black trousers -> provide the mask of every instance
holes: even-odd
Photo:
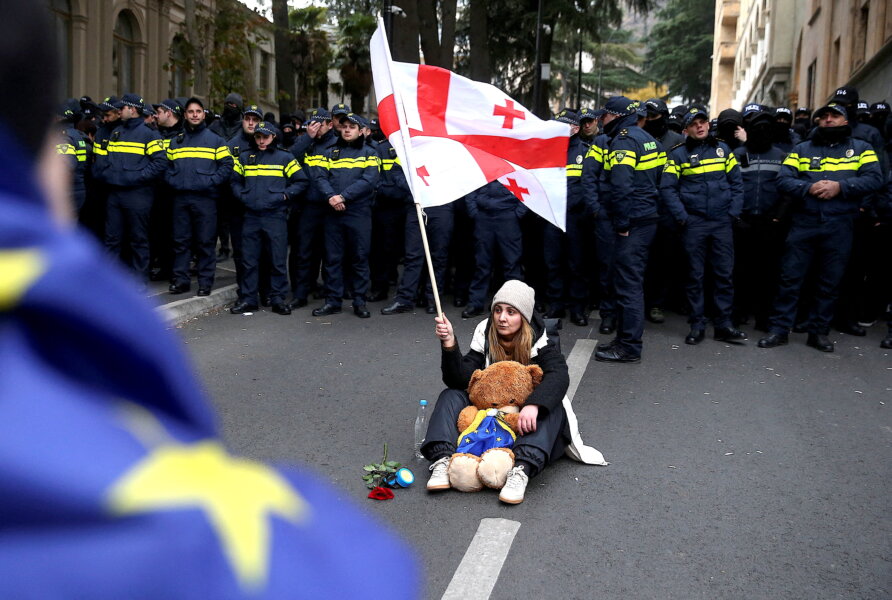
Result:
[[[197,255],[198,283],[200,288],[212,288],[216,270],[216,261],[215,250],[217,219],[217,199],[191,194],[177,194],[173,201],[173,247],[174,251],[173,274],[173,283],[180,285],[190,284],[189,265],[194,247]]]
[[[561,309],[569,305],[572,311],[584,312],[588,291],[588,283],[586,267],[586,242],[591,239],[593,224],[585,214],[569,212],[566,217],[566,232],[562,232],[559,228],[549,223],[545,224],[543,253],[547,270],[547,280],[546,297],[550,305],[549,309]]]
[[[365,305],[370,283],[370,275],[368,258],[371,242],[371,230],[372,222],[371,207],[367,205],[354,204],[341,213],[329,208],[324,220],[325,242],[325,260],[324,267],[326,286],[326,303],[336,306],[341,306],[345,288],[345,272],[344,265],[345,259],[350,267],[349,272],[355,306]]]
[[[403,254],[403,239],[405,227],[406,209],[406,203],[404,199],[378,197],[372,210],[372,234],[369,258],[371,289],[375,292],[386,292],[389,288],[390,282],[398,279],[398,263]],[[414,213],[414,204],[411,208]]]
[[[619,325],[617,329],[616,340],[631,354],[640,356],[642,349],[642,339],[644,328],[644,292],[643,283],[650,247],[658,225],[654,224],[631,226],[628,237],[615,234],[614,285],[617,301]]]
[[[320,271],[320,266],[323,254],[324,230],[325,215],[331,210],[327,203],[307,202],[301,209],[297,224],[296,247],[292,245],[290,260],[294,266],[291,272],[292,291],[294,299],[306,299],[316,284]]]
[[[258,306],[260,279],[259,266],[264,245],[268,247],[270,255],[270,299],[273,304],[284,302],[288,292],[287,265],[287,216],[284,210],[276,213],[257,213],[247,212],[244,217],[241,242],[243,254],[242,258],[244,271],[244,301]]]
[[[405,238],[405,251],[404,268],[395,300],[407,304],[413,304],[421,282],[426,280],[427,269],[416,208],[413,203],[406,211],[404,232]],[[424,209],[427,216],[426,232],[438,289],[441,295],[443,294],[449,255],[449,246],[453,229],[453,209],[451,204]],[[431,283],[427,280],[426,297],[430,306],[434,303]]]
[[[566,446],[566,442],[562,434],[566,418],[562,408],[537,417],[537,430],[517,438],[512,449],[517,461],[523,461],[532,466],[528,474],[532,478],[544,469],[546,465],[561,457]],[[457,421],[460,411],[470,405],[468,394],[461,390],[447,389],[441,392],[430,416],[427,432],[421,450],[422,454],[429,460],[434,461],[455,453],[458,437],[461,432],[457,432]]]

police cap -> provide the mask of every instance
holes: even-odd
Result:
[[[614,96],[607,101],[604,108],[605,112],[613,115],[622,116],[630,115],[635,113],[639,110],[640,103],[632,100],[624,96]]]
[[[310,113],[308,120],[310,122],[317,122],[332,121],[332,115],[324,108],[319,108],[313,109]]]
[[[842,86],[836,90],[830,101],[832,103],[843,104],[847,106],[858,103],[859,97],[858,89],[852,86]]]
[[[132,93],[127,93],[122,96],[121,100],[122,106],[129,106],[137,109],[141,111],[145,104],[143,100],[139,95]]]
[[[708,113],[704,108],[699,105],[694,104],[688,111],[684,116],[683,123],[685,128],[689,126],[694,120],[698,118],[702,118],[708,121],[709,117]]]
[[[348,121],[353,123],[360,127],[367,126],[364,118],[360,115],[352,112],[348,112],[348,113],[341,115],[340,118],[341,121]]]
[[[816,110],[812,118],[818,118],[831,111],[841,115],[848,118],[848,113],[846,108],[843,104],[836,102],[831,102],[826,105]]]
[[[256,125],[254,131],[255,135],[258,134],[270,135],[277,136],[277,129],[272,123],[268,123],[264,121]]]
[[[264,114],[258,105],[252,104],[245,107],[243,112],[243,116],[252,115],[256,116],[260,119],[264,119]]]
[[[869,104],[865,101],[858,101],[857,104],[856,111],[859,116],[861,115],[870,114],[870,109]]]
[[[564,108],[566,109],[561,109],[553,119],[554,120],[559,122],[566,123],[572,125],[579,125],[579,115],[571,110]]]
[[[884,102],[877,102],[870,106],[870,110],[871,114],[890,113],[890,107],[888,103]]]
[[[349,106],[343,103],[339,103],[332,107],[331,114],[333,116],[337,116],[344,115],[348,114],[352,112]]]
[[[182,116],[183,108],[177,101],[171,98],[163,100],[160,104],[154,104],[153,106],[156,110],[162,108],[170,111],[178,117]]]
[[[669,112],[668,108],[665,102],[658,98],[650,98],[645,102],[645,106],[648,116],[655,116],[657,115],[668,116]]]
[[[69,98],[59,107],[58,114],[64,121],[75,122],[79,120],[82,113],[81,102],[77,99],[73,98]]]
[[[101,111],[105,112],[113,110],[118,110],[122,108],[123,104],[120,99],[116,96],[109,96],[102,101],[98,106]]]
[[[605,111],[603,109],[595,110],[586,107],[581,109],[578,114],[580,123],[585,120],[595,120],[600,119],[603,115]]]

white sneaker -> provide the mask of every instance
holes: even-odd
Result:
[[[514,467],[509,471],[506,483],[501,490],[499,498],[503,502],[511,504],[518,504],[523,502],[525,491],[529,478],[525,473],[523,464]]]
[[[443,457],[430,465],[429,469],[432,473],[428,482],[425,488],[430,491],[449,489],[451,487],[447,473],[450,457]]]

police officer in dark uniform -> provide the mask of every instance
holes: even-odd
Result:
[[[379,159],[375,150],[365,144],[361,131],[365,121],[357,114],[348,113],[340,118],[341,138],[307,165],[313,180],[322,197],[327,199],[329,209],[324,218],[326,299],[323,306],[313,310],[313,316],[326,316],[340,312],[344,289],[344,257],[352,269],[353,305],[354,314],[361,318],[371,317],[365,302],[371,284],[368,260],[371,241],[372,205],[379,177]]]
[[[611,362],[640,362],[644,324],[644,296],[643,283],[650,246],[655,235],[658,221],[659,177],[666,163],[666,154],[655,139],[638,125],[644,118],[639,113],[640,104],[622,96],[615,96],[605,104],[604,132],[609,138],[609,153],[605,161],[604,180],[599,199],[608,201],[615,236],[614,285],[618,309],[618,326],[616,338],[595,353],[596,360]]]
[[[167,184],[174,190],[173,209],[173,234],[175,258],[170,292],[176,295],[190,290],[189,264],[194,249],[197,255],[198,285],[198,296],[209,296],[213,284],[216,270],[215,246],[219,189],[223,184],[228,182],[233,168],[233,159],[224,140],[206,127],[204,106],[198,98],[191,98],[186,102],[184,130],[170,141],[167,151],[169,166],[166,176]]]
[[[726,144],[709,135],[708,114],[698,108],[692,108],[686,118],[686,141],[670,150],[660,189],[663,200],[672,216],[683,228],[683,240],[688,259],[687,299],[691,311],[688,319],[691,329],[684,342],[690,345],[697,345],[705,338],[706,316],[704,285],[707,266],[711,277],[714,309],[714,340],[739,343],[746,339],[747,335],[732,325],[734,248],[732,222],[739,218],[743,203],[743,190],[739,167],[734,155]]]
[[[81,118],[80,103],[77,99],[71,98],[66,101],[59,110],[60,130],[61,142],[56,145],[57,153],[64,156],[70,168],[72,176],[71,186],[72,192],[72,207],[78,216],[86,201],[85,175],[91,161],[92,149],[86,136],[74,126]]]
[[[290,308],[299,308],[307,305],[309,294],[316,285],[320,270],[320,264],[324,246],[324,221],[330,207],[326,198],[313,177],[309,177],[309,187],[304,200],[299,203],[299,217],[291,238],[291,253],[289,261],[293,298]],[[306,135],[301,137],[292,148],[293,155],[309,170],[314,166],[324,166],[327,160],[326,153],[338,140],[333,130],[331,114],[324,108],[318,108],[311,111],[309,116]]]
[[[150,227],[150,246],[152,270],[151,277],[152,281],[171,280],[174,260],[173,221],[173,190],[163,181],[158,181],[152,208]],[[158,104],[154,104],[158,132],[161,136],[165,151],[169,148],[170,141],[183,131],[183,108],[175,99],[169,98]]]
[[[613,283],[614,277],[614,264],[615,234],[610,213],[610,201],[606,194],[605,173],[605,166],[609,151],[610,138],[607,134],[601,133],[595,137],[583,160],[582,181],[582,191],[588,215],[594,221],[596,270],[598,285],[598,305],[601,322],[599,332],[604,335],[613,334],[616,328],[617,305]],[[599,120],[603,118],[605,111],[601,110],[595,112]]]
[[[368,300],[373,302],[387,299],[390,282],[396,280],[398,264],[404,250],[402,241],[407,232],[406,221],[410,208],[414,211],[414,204],[395,150],[388,140],[375,141],[372,135],[366,141],[378,154],[381,161],[381,174],[373,209],[372,241],[370,257],[371,289]],[[414,295],[408,299],[414,301]],[[415,230],[419,230],[416,222]]]
[[[684,262],[683,249],[678,225],[661,202],[658,207],[660,216],[656,234],[651,248],[645,280],[645,297],[646,317],[648,321],[659,324],[665,321],[663,310],[667,305],[673,283],[683,279],[683,266]],[[666,151],[684,142],[684,135],[669,127],[669,111],[664,101],[658,98],[650,98],[644,104],[647,114],[643,129],[655,138]]]
[[[114,256],[121,256],[124,239],[129,242],[129,266],[146,283],[149,278],[149,221],[154,190],[153,185],[163,174],[167,167],[167,161],[160,135],[145,125],[140,114],[144,102],[137,94],[128,93],[122,97],[121,122],[103,143],[93,149],[101,161],[94,166],[94,175],[109,186],[109,193],[106,213],[105,242],[108,249]]]
[[[802,138],[792,129],[793,117],[792,111],[788,107],[783,106],[775,108],[774,112],[775,122],[772,143],[785,153],[789,153],[795,145],[799,143]]]
[[[851,86],[842,86],[836,90],[830,102],[846,107],[848,121],[852,137],[867,142],[876,153],[880,168],[884,174],[890,170],[885,150],[885,141],[881,133],[871,125],[858,120],[857,111],[857,105],[860,99],[858,90]]]
[[[497,255],[501,260],[501,273],[505,280],[524,280],[521,265],[523,239],[521,220],[528,210],[522,202],[499,181],[491,181],[465,197],[469,216],[473,219],[474,227],[476,266],[469,290],[468,305],[462,313],[462,318],[470,318],[483,314],[485,303],[493,273],[496,267],[495,262]]]
[[[578,135],[580,139],[586,146],[590,146],[599,132],[599,128],[598,123],[600,115],[597,111],[583,106],[578,113],[580,129]]]
[[[882,174],[875,151],[863,140],[853,138],[846,108],[839,103],[831,102],[814,113],[819,125],[809,139],[797,145],[784,161],[777,182],[780,191],[794,198],[792,227],[787,237],[778,293],[774,302],[768,335],[759,341],[759,347],[770,348],[788,343],[788,333],[793,324],[801,285],[812,264],[817,266],[818,283],[809,316],[807,344],[823,352],[832,352],[834,347],[827,337],[839,289],[852,246],[854,220],[866,199],[883,184]]]
[[[231,139],[238,134],[242,127],[242,120],[244,105],[243,99],[241,95],[237,93],[231,93],[225,98],[223,112],[220,119],[216,119],[210,124],[209,129],[225,140]],[[262,111],[259,116],[262,120],[263,116]]]
[[[807,139],[813,127],[813,124],[811,120],[811,110],[807,107],[798,107],[794,113],[794,119],[792,128],[802,141],[803,140]]]
[[[558,113],[554,120],[568,124],[571,128],[566,165],[567,189],[566,232],[550,223],[545,223],[543,249],[546,268],[546,294],[549,318],[563,318],[566,309],[569,304],[571,322],[579,326],[587,326],[588,319],[585,313],[588,288],[585,265],[585,243],[589,239],[592,225],[585,201],[582,185],[583,160],[589,148],[579,136],[578,114],[565,109]]]
[[[762,105],[752,104],[745,107],[743,114],[746,142],[733,153],[740,167],[744,193],[744,203],[740,218],[735,224],[734,308],[732,312],[732,321],[736,326],[747,322],[749,314],[755,316],[755,329],[767,331],[771,302],[775,294],[785,231],[785,210],[789,203],[783,201],[776,184],[776,177],[787,154],[772,142],[776,123],[770,114]]]
[[[259,266],[264,246],[268,249],[270,258],[270,301],[273,313],[290,316],[292,310],[286,302],[288,290],[287,261],[287,213],[308,186],[308,179],[295,158],[288,152],[277,147],[275,140],[278,129],[261,121],[254,127],[255,147],[242,150],[234,166],[235,175],[232,180],[232,188],[235,196],[245,207],[242,227],[243,299],[229,310],[233,314],[257,311],[259,304]]]

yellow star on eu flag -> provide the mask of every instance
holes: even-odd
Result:
[[[107,506],[112,513],[119,516],[158,511],[197,508],[205,512],[220,541],[224,553],[243,587],[256,589],[265,585],[271,544],[269,519],[273,514],[296,523],[306,519],[309,507],[283,477],[265,465],[229,455],[217,442],[207,441],[191,445],[164,444],[150,450],[145,457],[120,477],[108,491]]]
[[[13,250],[0,250],[0,310],[6,310],[15,306],[21,298],[46,269],[46,260],[40,252],[34,249],[17,249]]]

